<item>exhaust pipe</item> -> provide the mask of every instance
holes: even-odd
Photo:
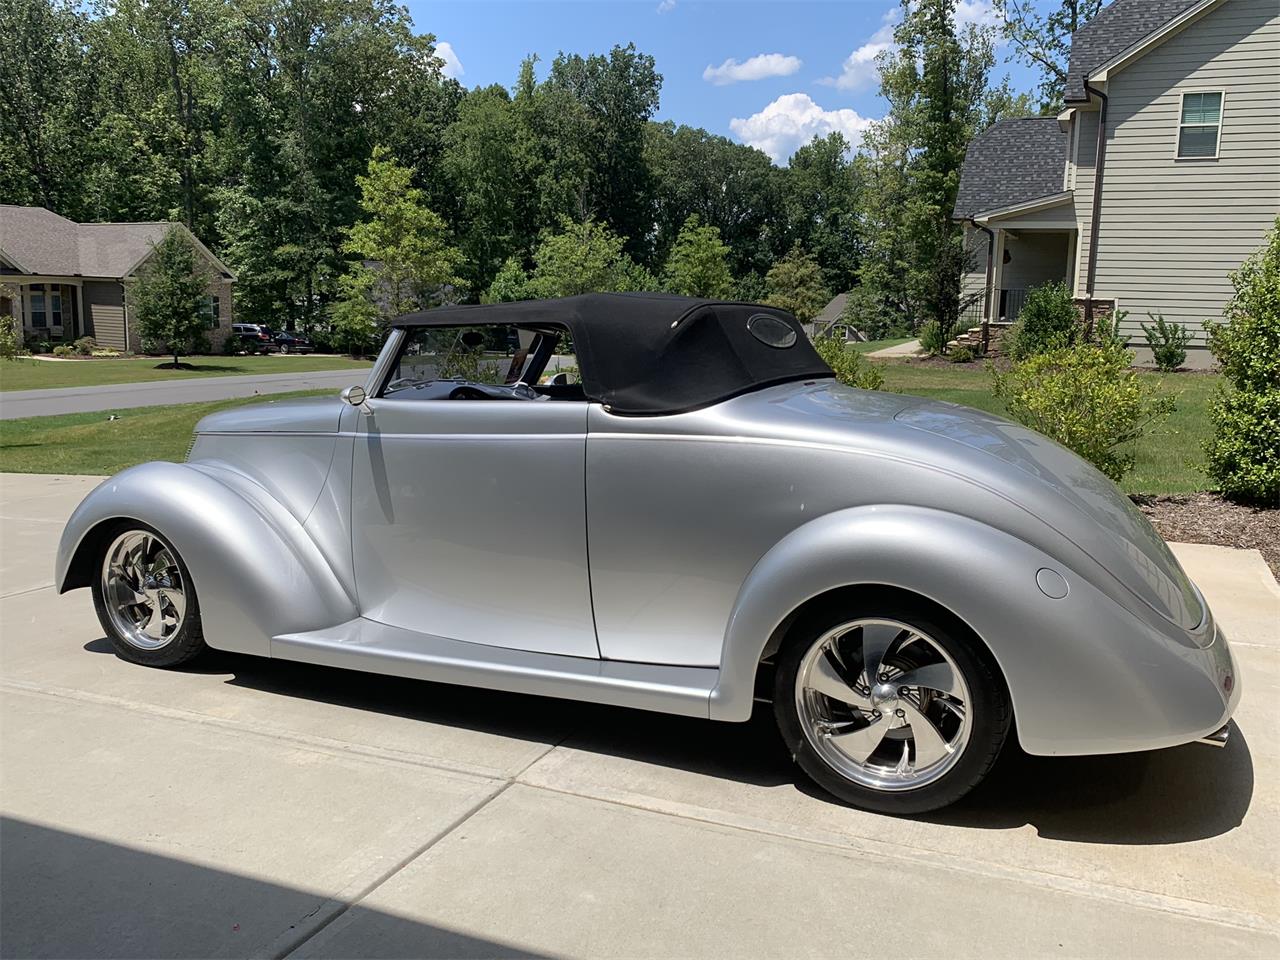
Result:
[[[1223,748],[1227,746],[1229,734],[1229,723],[1218,730],[1210,734],[1195,741],[1197,743],[1209,745],[1219,748]]]

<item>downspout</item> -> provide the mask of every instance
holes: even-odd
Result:
[[[1098,127],[1090,229],[1090,241],[1086,282],[1085,323],[1086,331],[1093,331],[1093,303],[1101,207],[1105,160],[1108,99],[1106,94],[1090,85],[1087,74],[1083,79],[1083,86],[1088,93],[1099,98],[1101,102]]]
[[[991,310],[994,261],[995,233],[984,224],[980,224],[971,216],[968,221],[972,226],[985,232],[988,236],[984,292],[984,310],[981,325],[982,334],[981,351],[985,355],[989,349],[990,341],[990,314]]]

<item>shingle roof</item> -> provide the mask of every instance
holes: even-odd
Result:
[[[1065,98],[1068,102],[1088,99],[1083,80],[1087,75],[1129,48],[1200,0],[1116,0],[1100,10],[1088,23],[1073,33]]]
[[[0,205],[0,250],[30,274],[114,278],[122,278],[147,255],[173,225],[168,222],[79,224],[40,207]]]
[[[983,212],[1062,193],[1067,140],[1056,119],[1036,117],[1004,120],[998,122],[970,142],[962,168],[960,183],[953,215],[957,218],[968,218]]]

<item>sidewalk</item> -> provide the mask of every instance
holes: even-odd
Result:
[[[0,953],[6,956],[289,956],[858,957],[888,949],[908,957],[1264,957],[1280,951],[1280,634],[1280,595],[1256,552],[1174,546],[1232,639],[1247,687],[1227,749],[1191,746],[1142,755],[1063,759],[1007,756],[991,780],[956,807],[925,818],[892,819],[837,806],[796,775],[765,710],[746,725],[721,724],[218,654],[178,671],[149,670],[119,661],[101,635],[87,590],[57,597],[50,584],[54,548],[65,517],[98,478],[0,475],[0,850]]]

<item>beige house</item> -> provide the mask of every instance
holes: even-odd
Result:
[[[1030,287],[1055,279],[1069,283],[1083,312],[1128,311],[1120,330],[1132,341],[1143,342],[1140,323],[1157,314],[1186,326],[1192,333],[1190,364],[1208,366],[1203,322],[1220,317],[1233,292],[1228,275],[1262,244],[1280,209],[1280,3],[1275,0],[1115,0],[1073,36],[1065,111],[1055,118],[1030,118],[999,122],[969,145],[954,215],[967,222],[966,241],[971,257],[964,284],[968,320],[1013,321]]]
[[[91,335],[100,346],[141,352],[141,337],[129,301],[129,289],[159,242],[174,225],[188,234],[197,252],[200,268],[207,274],[209,283],[206,310],[210,346],[217,351],[231,331],[233,273],[183,226],[164,222],[140,223],[76,223],[43,208],[0,205],[0,288],[0,314],[21,318],[25,338],[30,342],[66,343]]]

